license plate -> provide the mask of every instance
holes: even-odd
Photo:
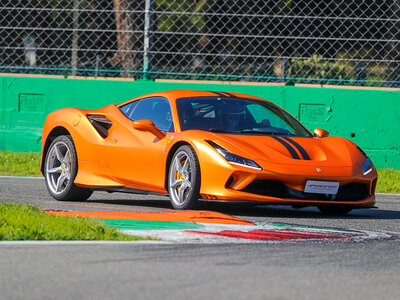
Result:
[[[308,193],[327,194],[337,194],[337,193],[339,186],[339,182],[316,181],[309,180],[306,183],[306,184],[304,192]]]

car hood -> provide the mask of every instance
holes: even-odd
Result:
[[[348,167],[353,166],[358,163],[358,157],[357,152],[353,143],[343,138],[337,137],[316,138],[312,137],[307,138],[301,137],[295,137],[263,135],[264,136],[244,135],[218,134],[212,133],[214,142],[234,153],[245,156],[252,159],[265,161],[271,163],[276,163],[290,165],[319,166],[339,166]]]

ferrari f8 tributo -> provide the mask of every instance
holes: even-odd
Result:
[[[324,213],[348,213],[352,208],[371,207],[375,204],[375,188],[377,180],[377,172],[368,156],[355,143],[340,137],[328,137],[328,131],[317,129],[311,133],[291,115],[273,103],[254,96],[236,93],[178,90],[144,95],[117,105],[112,104],[96,110],[86,109],[64,108],[48,114],[43,130],[41,169],[51,196],[58,200],[86,200],[94,190],[114,192],[149,193],[169,195],[173,207],[177,209],[194,209],[201,199],[211,200],[252,201],[274,204],[286,204],[295,207],[316,206]]]

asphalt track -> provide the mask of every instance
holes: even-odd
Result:
[[[400,242],[396,239],[356,242],[344,242],[336,241],[266,244],[173,244],[151,243],[30,243],[0,243],[0,277],[1,299],[108,299],[112,298],[147,299],[161,298],[172,299],[242,299],[248,297],[254,299],[373,299],[397,299],[400,291]],[[400,233],[400,195],[388,195],[378,194],[377,199],[377,209],[352,211],[349,215],[340,217],[325,217],[312,207],[296,210],[282,206],[255,206],[246,204],[204,203],[202,209],[217,211],[254,222],[263,223],[279,222],[295,224],[375,231],[388,231]],[[149,212],[170,209],[168,198],[125,194],[94,193],[88,202],[80,203],[58,202],[49,197],[42,179],[0,177],[0,202],[29,203],[45,209],[83,211],[136,211]]]

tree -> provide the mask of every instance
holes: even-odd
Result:
[[[133,46],[133,38],[134,22],[132,10],[131,5],[131,1],[127,0],[114,0],[114,5],[116,25],[117,32],[118,50],[115,54],[111,59],[111,62],[115,65],[120,61],[124,70],[127,71],[134,69],[136,57],[132,54]],[[129,72],[123,72],[121,77],[129,77]]]

